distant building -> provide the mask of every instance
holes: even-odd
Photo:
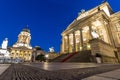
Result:
[[[81,12],[78,16],[62,33],[62,40],[61,53],[64,54],[68,53],[81,52],[89,50],[91,52],[86,54],[91,54],[91,55],[93,58],[94,59],[90,61],[95,61],[94,57],[100,57],[103,63],[104,62],[119,62],[120,58],[120,12],[114,13],[108,2],[103,2],[103,3],[92,9],[87,11],[83,10]]]
[[[30,61],[31,60],[32,52],[33,50],[31,45],[30,44],[31,37],[30,30],[29,31],[28,27],[25,27],[20,33],[18,36],[18,39],[16,43],[12,45],[14,46],[11,47],[10,56],[12,59],[18,59],[26,61]]]

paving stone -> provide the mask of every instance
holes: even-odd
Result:
[[[0,75],[11,65],[9,64],[0,64]]]
[[[113,65],[113,66],[111,65],[109,69],[108,66],[93,67],[76,69],[59,70],[55,71],[48,71],[40,69],[40,68],[28,66],[20,64],[13,64],[5,71],[6,72],[2,74],[2,77],[0,77],[0,80],[80,80],[87,77],[91,76],[95,74],[101,73],[103,72],[112,70],[117,69],[120,67],[120,65]],[[8,78],[6,78],[4,77],[8,76]],[[101,78],[100,76],[96,76],[100,78]],[[102,77],[104,79],[107,77]]]
[[[96,75],[99,76],[104,77],[113,78],[120,79],[120,69],[116,70],[104,73]]]
[[[93,76],[91,77],[90,77],[82,79],[83,80],[116,80],[118,79],[110,78],[103,77],[97,76]]]

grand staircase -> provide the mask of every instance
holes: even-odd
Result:
[[[84,51],[76,52],[67,54],[63,54],[57,57],[50,62],[92,62],[91,50],[90,52],[90,50],[86,50]]]
[[[57,57],[50,61],[51,62],[60,62],[69,54],[61,54],[61,55]]]
[[[81,51],[72,57],[67,60],[66,62],[92,62],[92,60],[91,51],[89,50],[84,50],[86,51]]]
[[[61,61],[61,62],[65,62],[69,59],[71,58],[76,54],[78,53],[76,52],[72,53],[71,53],[62,60]]]

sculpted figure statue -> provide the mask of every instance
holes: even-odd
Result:
[[[52,48],[49,48],[49,52],[54,52],[54,47],[50,47]]]
[[[5,38],[5,40],[3,40],[2,47],[2,49],[7,49],[8,43],[8,38]]]
[[[92,34],[93,38],[98,38],[99,36],[95,30],[93,30],[91,34]]]

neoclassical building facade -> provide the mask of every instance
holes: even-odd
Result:
[[[81,10],[81,11],[76,19],[63,31],[61,35],[62,35],[62,39],[61,52],[62,54],[69,53],[78,52],[88,50],[90,50],[92,55],[95,56],[97,55],[95,54],[100,54],[102,56],[107,56],[111,58],[114,58],[113,61],[117,58],[119,58],[120,50],[120,12],[118,12],[114,13],[108,2],[103,2],[103,3],[92,9],[87,11],[83,10]]]
[[[16,43],[14,44],[13,45],[10,49],[10,57],[13,59],[21,59],[25,61],[30,61],[31,60],[32,52],[33,50],[31,45],[30,44],[31,37],[30,30],[29,31],[28,27],[25,27],[20,33],[18,36],[18,39]]]

